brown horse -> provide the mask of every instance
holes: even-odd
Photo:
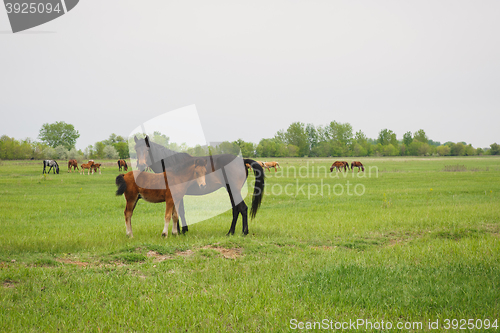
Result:
[[[205,159],[192,157],[192,158],[173,168],[168,168],[161,174],[150,173],[138,171],[131,171],[126,174],[122,174],[116,177],[116,182],[117,188],[116,195],[120,195],[125,194],[126,202],[126,207],[124,212],[125,218],[127,236],[133,237],[131,222],[132,215],[138,200],[141,198],[149,202],[156,203],[166,202],[165,221],[162,236],[168,237],[168,228],[171,217],[173,218],[172,234],[177,234],[178,224],[178,215],[175,206],[179,205],[190,186],[195,186],[202,189],[206,187],[205,175],[207,163]]]
[[[68,172],[72,172],[71,168],[73,167],[73,170],[78,170],[79,172],[78,163],[76,159],[70,159],[68,162]]]
[[[248,170],[252,171],[252,168],[250,164],[246,163],[245,166],[246,166]]]
[[[277,168],[280,168],[280,166],[278,162],[273,161],[271,162],[266,162],[262,163],[265,165],[263,165],[264,169],[268,169],[266,170],[270,171],[270,168],[275,168],[275,172],[277,172]]]
[[[338,173],[338,171],[343,171],[341,170],[343,167],[345,172],[348,167],[348,163],[344,161],[335,161],[332,165],[330,169],[331,172],[333,172],[333,169],[336,168]]]
[[[99,163],[94,163],[92,166],[92,173],[97,172],[97,170],[99,170],[99,174],[101,174],[101,168],[100,170],[101,164]]]
[[[81,170],[83,175],[86,168],[87,170],[88,168],[88,176],[92,170],[92,175],[94,171],[93,170],[92,166],[94,165],[94,161],[93,160],[89,160],[89,162],[85,164],[81,164]]]
[[[245,159],[229,154],[198,157],[207,161],[207,166],[206,188],[201,188],[195,185],[191,185],[187,190],[186,195],[205,195],[213,192],[221,188],[225,188],[228,192],[232,207],[233,217],[231,225],[228,234],[234,234],[237,221],[240,214],[242,215],[243,233],[244,235],[248,234],[248,208],[243,199],[241,194],[241,190],[248,176],[248,171],[245,167],[245,164],[250,164],[253,169],[255,177],[255,184],[250,214],[251,218],[254,218],[261,203],[264,193],[264,172],[261,165],[255,161],[250,159]],[[152,143],[146,135],[145,139],[134,138],[136,143],[135,148],[137,155],[137,162],[139,170],[145,170],[146,167],[150,167],[155,173],[159,173],[163,172],[163,166],[168,167],[174,167],[194,157],[188,154],[175,152],[153,142]],[[182,199],[177,209],[182,222],[182,232],[188,231],[187,224],[185,218],[184,203]]]
[[[360,169],[360,167],[363,172],[365,171],[364,167],[362,163],[358,161],[353,161],[351,164],[351,170],[353,170],[353,167],[358,167],[358,173]]]
[[[128,166],[125,160],[121,159],[119,160],[118,161],[119,171],[123,170],[122,169],[123,166],[124,170],[124,171],[128,171]]]

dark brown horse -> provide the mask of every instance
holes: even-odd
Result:
[[[207,163],[206,188],[201,188],[193,184],[187,190],[186,195],[205,195],[213,192],[221,188],[226,188],[231,202],[233,216],[231,226],[227,235],[234,234],[237,221],[240,213],[242,216],[243,229],[243,234],[248,234],[248,208],[241,195],[241,190],[249,173],[244,164],[250,164],[253,169],[255,176],[255,184],[251,209],[250,214],[251,218],[254,218],[261,203],[264,192],[264,172],[261,165],[255,161],[250,159],[245,159],[229,154],[214,155],[198,157],[204,159]],[[164,172],[162,164],[167,167],[175,166],[182,163],[187,160],[193,158],[188,154],[175,152],[153,142],[152,143],[146,135],[146,139],[139,139],[135,137],[135,149],[137,153],[137,163],[139,170],[145,170],[148,166],[156,173]],[[184,203],[182,199],[178,207],[178,212],[182,222],[182,232],[188,231],[187,223],[185,217]]]
[[[353,167],[358,167],[358,173],[360,169],[360,167],[363,172],[365,171],[364,167],[362,163],[358,161],[353,161],[351,164],[351,170],[353,170]]]
[[[333,169],[336,168],[337,170],[337,172],[342,171],[341,169],[343,168],[345,172],[349,167],[348,163],[344,161],[335,161],[330,168],[330,171],[333,172]]]
[[[119,160],[118,161],[119,171],[121,171],[123,166],[124,171],[128,171],[128,166],[125,160],[121,159]]]
[[[72,172],[71,168],[73,167],[73,170],[78,170],[79,172],[78,163],[76,159],[70,159],[68,162],[68,172]]]
[[[138,171],[131,171],[126,174],[122,174],[116,177],[116,182],[117,188],[116,195],[120,195],[125,194],[126,202],[126,207],[124,212],[125,218],[127,236],[133,237],[131,222],[132,215],[138,200],[141,198],[149,202],[155,203],[166,202],[165,221],[162,236],[168,237],[168,228],[171,217],[173,218],[172,234],[177,234],[178,226],[178,216],[175,206],[179,204],[189,187],[194,186],[198,188],[202,188],[206,187],[205,177],[206,171],[206,160],[194,157],[173,168],[168,168],[161,174],[157,174]]]

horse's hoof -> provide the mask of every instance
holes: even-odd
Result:
[[[184,233],[188,232],[188,226],[183,226],[182,229],[182,234],[186,234]]]
[[[167,238],[168,234],[164,232],[162,232],[161,236],[165,238]]]

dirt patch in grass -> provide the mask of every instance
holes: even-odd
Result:
[[[158,252],[150,250],[146,255],[149,258],[153,258],[154,263],[155,262],[160,262],[169,259],[173,258],[173,256],[168,254],[166,255],[159,254]]]
[[[88,263],[70,259],[68,258],[59,258],[55,261],[65,264],[71,264],[76,265],[79,267],[83,268],[88,266],[90,264]]]
[[[242,252],[242,248],[230,248],[230,249],[222,247],[216,246],[208,245],[201,248],[205,249],[209,249],[214,250],[220,253],[224,258],[229,259],[235,259],[241,256]]]
[[[11,280],[4,280],[2,284],[2,287],[7,288],[15,288],[16,286],[16,282]]]

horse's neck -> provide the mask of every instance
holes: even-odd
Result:
[[[170,185],[186,184],[187,187],[190,183],[190,181],[194,180],[194,165],[187,168],[184,168],[176,172],[168,170],[165,171],[167,179]]]

